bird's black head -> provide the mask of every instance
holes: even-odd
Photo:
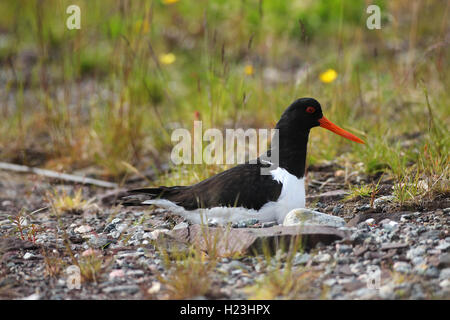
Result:
[[[323,116],[321,105],[318,101],[312,98],[300,98],[295,101],[285,110],[275,128],[279,129],[283,136],[288,135],[294,137],[300,135],[308,135],[311,128],[319,126],[327,129],[350,140],[360,143],[364,143],[362,140],[334,124]]]
[[[323,117],[322,110],[320,103],[316,100],[312,98],[301,98],[296,100],[285,110],[276,126],[277,129],[286,129],[298,131],[303,131],[308,132],[312,128],[320,125],[319,120]]]

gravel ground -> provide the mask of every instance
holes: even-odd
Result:
[[[262,285],[268,274],[290,270],[292,279],[302,279],[303,286],[294,293],[280,294],[279,298],[305,299],[450,299],[450,236],[449,231],[450,209],[448,196],[423,203],[414,207],[398,207],[391,203],[389,179],[384,181],[373,207],[367,198],[343,202],[336,190],[344,189],[342,179],[333,167],[310,168],[308,182],[309,206],[316,210],[344,218],[349,223],[343,228],[351,233],[351,237],[326,245],[320,244],[308,251],[298,252],[289,260],[285,252],[277,251],[271,262],[261,255],[245,254],[235,257],[218,258],[217,264],[209,272],[211,287],[206,294],[190,298],[223,299],[242,299],[258,297],[251,289]],[[48,207],[48,190],[72,190],[75,186],[54,184],[33,175],[17,175],[0,171],[0,298],[8,299],[166,299],[171,297],[164,280],[170,272],[164,256],[155,246],[155,240],[174,229],[186,228],[187,224],[181,219],[159,209],[115,207],[99,200],[105,192],[102,188],[83,187],[84,198],[96,197],[85,210],[64,213],[58,220],[49,209],[35,210]],[[65,270],[76,261],[91,258],[102,263],[94,279],[82,282],[80,289],[69,288],[67,280],[71,277]],[[21,222],[28,231],[34,223],[38,231],[29,239],[21,240],[20,235],[10,217],[15,217],[22,208],[25,213]],[[263,227],[255,221],[249,227]],[[335,196],[329,196],[330,191],[336,192]]]

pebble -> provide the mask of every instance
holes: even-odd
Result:
[[[115,269],[117,270],[112,270],[109,274],[109,279],[112,280],[116,278],[124,278],[125,276],[125,274],[123,270],[121,269]]]
[[[326,253],[322,253],[313,257],[313,260],[316,262],[322,263],[325,262],[329,262],[331,259],[332,258],[330,254]]]
[[[361,212],[366,211],[372,208],[371,207],[369,204],[365,204],[365,205],[360,206],[356,208],[356,210]]]
[[[337,252],[340,253],[344,254],[345,253],[351,253],[353,250],[352,246],[348,245],[341,244],[337,244],[336,247]]]
[[[449,288],[450,286],[450,279],[446,279],[442,281],[438,284],[443,288]]]
[[[332,278],[326,280],[322,283],[325,285],[330,287],[334,285],[336,283],[337,283],[336,279]]]
[[[306,264],[310,259],[311,258],[310,254],[306,253],[296,253],[294,257],[293,262],[292,262],[294,266]]]
[[[120,285],[122,286],[109,287],[103,288],[103,290],[102,291],[106,293],[116,293],[120,292],[132,294],[139,292],[139,287],[136,285]]]
[[[450,268],[444,268],[446,269],[442,269],[440,272],[439,278],[442,279],[450,279]]]
[[[91,235],[89,239],[89,244],[94,247],[96,248],[100,248],[105,247],[107,244],[111,243],[111,239],[110,241],[106,236],[101,236]]]
[[[158,229],[151,232],[149,232],[143,233],[141,238],[144,239],[157,240],[159,236],[165,234],[169,233],[170,230],[164,229]]]
[[[423,256],[426,252],[426,246],[422,245],[421,245],[414,248],[412,248],[407,252],[406,256],[408,259],[412,259],[419,256]]]
[[[381,221],[380,224],[383,228],[383,229],[388,231],[392,231],[398,228],[398,222],[393,221],[389,219],[385,219]]]
[[[24,260],[28,260],[33,258],[36,256],[33,254],[28,252],[24,254],[23,258]]]
[[[271,227],[276,225],[279,224],[275,221],[270,221],[272,222],[266,222],[262,223],[262,227],[265,228]]]
[[[444,252],[448,251],[448,250],[450,247],[450,243],[445,241],[444,241],[437,246],[434,248],[440,250]]]
[[[161,283],[159,282],[153,282],[151,287],[147,290],[147,293],[151,295],[154,294],[158,293],[160,291],[161,287]]]
[[[338,215],[341,211],[343,209],[344,205],[337,205],[333,208],[332,212],[333,214]]]
[[[395,197],[391,195],[389,196],[383,196],[374,200],[374,205],[375,207],[379,207],[384,204],[388,202],[389,202],[393,201]]]
[[[446,253],[439,256],[438,268],[449,268],[450,266],[450,253]]]
[[[93,230],[91,226],[87,225],[84,225],[80,226],[74,229],[74,232],[82,234],[85,233],[87,233]]]
[[[410,273],[411,271],[411,267],[408,263],[404,262],[397,262],[393,265],[393,269],[397,272],[404,273]]]
[[[185,222],[182,222],[178,224],[173,228],[173,230],[177,230],[184,229],[189,227],[189,224]]]
[[[412,216],[411,214],[403,214],[400,219],[401,222],[406,222],[411,220]]]

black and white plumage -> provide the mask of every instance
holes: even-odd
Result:
[[[258,158],[255,164],[248,163],[242,164],[220,173],[191,186],[183,186],[147,188],[130,190],[130,194],[144,194],[150,199],[142,201],[139,205],[155,205],[166,209],[175,214],[180,215],[195,223],[211,221],[221,224],[229,222],[236,222],[256,217],[260,222],[275,221],[282,223],[287,213],[292,210],[305,207],[305,195],[304,178],[308,138],[311,127],[321,126],[356,142],[363,143],[360,139],[331,123],[323,116],[320,104],[314,98],[302,98],[295,101],[286,109],[276,126],[278,130],[278,146],[272,145],[268,153],[278,152],[280,164],[267,175],[261,174],[261,168],[270,166],[262,157]],[[132,201],[127,204],[137,204]]]

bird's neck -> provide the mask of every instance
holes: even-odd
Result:
[[[307,146],[309,135],[309,130],[305,131],[297,132],[293,135],[291,130],[289,133],[280,129],[279,131],[278,146],[272,142],[271,153],[273,158],[274,152],[278,152],[279,160],[279,166],[299,178],[304,177],[306,164]]]

